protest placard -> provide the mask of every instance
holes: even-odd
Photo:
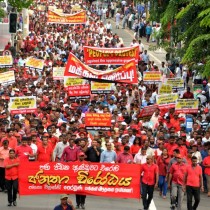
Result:
[[[0,73],[0,84],[3,86],[8,85],[16,82],[15,81],[14,71],[7,71],[9,72]]]
[[[91,81],[91,93],[94,94],[106,94],[111,92],[113,83],[107,83],[99,82]]]
[[[63,80],[64,78],[64,73],[65,67],[53,67],[53,80]]]
[[[172,86],[167,84],[160,83],[159,85],[158,92],[160,95],[164,94],[168,94],[172,93]]]
[[[85,118],[85,125],[87,130],[110,130],[111,126],[111,114],[109,113],[86,113]]]
[[[175,93],[171,94],[167,94],[161,95],[157,95],[156,99],[157,101],[157,103],[160,109],[163,108],[174,108],[175,106],[175,104],[178,98],[178,93]]]
[[[9,107],[8,108],[11,114],[20,114],[33,113],[35,112],[37,107],[36,102],[36,97],[34,96],[25,96],[21,97],[10,97]]]
[[[157,71],[151,71],[149,72],[143,72],[143,79],[144,83],[149,84],[155,84],[160,83],[162,79],[162,75],[161,72]]]
[[[171,85],[172,89],[181,90],[185,89],[184,88],[184,80],[181,78],[167,78],[166,80],[166,84],[169,85]]]
[[[196,99],[178,99],[175,106],[175,109],[177,113],[187,113],[185,114],[192,113],[197,113],[198,111],[199,101]]]
[[[86,99],[90,98],[90,85],[88,84],[84,85],[82,85],[68,86],[68,95],[70,99]]]
[[[13,59],[11,55],[2,55],[4,56],[0,56],[0,68],[5,68],[12,67],[13,63]]]

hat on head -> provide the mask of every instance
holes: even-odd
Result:
[[[85,156],[85,153],[83,152],[81,152],[77,155],[80,156]]]
[[[68,195],[66,194],[64,194],[60,196],[60,198],[61,200],[66,199],[68,199]]]
[[[126,126],[128,124],[125,122],[123,122],[120,124]]]

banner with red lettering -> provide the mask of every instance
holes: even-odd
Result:
[[[67,87],[68,91],[68,95],[70,98],[71,99],[86,99],[90,98],[90,85],[88,84],[83,84],[85,85],[81,85],[69,86]]]
[[[102,81],[102,80],[125,83],[136,84],[138,83],[136,65],[134,60],[132,60],[120,67],[113,70],[102,71],[94,69],[84,64],[71,53],[70,53],[67,64],[65,69],[64,76],[71,76],[75,77],[76,76],[82,78]]]
[[[149,118],[150,119],[158,107],[157,103],[156,105],[152,105],[144,107],[141,111],[139,115],[139,118],[143,119],[147,118],[148,119]]]
[[[86,113],[85,116],[85,126],[87,130],[110,130],[111,126],[111,114],[109,113]]]
[[[54,162],[48,163],[32,162],[26,166],[25,164],[20,164],[19,169],[19,195],[29,195],[52,194],[60,194],[64,193],[69,194],[77,194],[90,195],[111,197],[126,198],[140,198],[140,164],[110,164],[81,162],[77,161],[78,162],[66,163],[67,162],[59,163]]]
[[[118,65],[122,65],[128,62],[132,59],[135,59],[135,63],[138,64],[139,52],[139,47],[137,46],[132,47],[116,48],[102,48],[85,46],[83,47],[84,51],[84,60],[86,64],[91,65],[97,65],[95,64],[104,65],[114,65],[112,64]]]
[[[49,10],[48,13],[48,18],[47,22],[49,23],[64,24],[85,24],[86,22],[86,12],[84,11],[80,11],[72,14],[60,13],[53,11]]]

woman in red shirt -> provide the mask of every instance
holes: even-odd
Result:
[[[140,137],[136,137],[133,143],[133,144],[130,149],[131,153],[133,156],[133,157],[137,154],[141,147],[141,138]]]
[[[160,196],[163,196],[164,200],[166,198],[167,190],[167,176],[166,178],[167,173],[167,169],[170,159],[169,154],[168,156],[168,151],[167,149],[163,149],[162,154],[158,157],[157,162],[157,164],[159,168],[159,184],[160,192]]]

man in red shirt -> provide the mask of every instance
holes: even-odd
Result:
[[[194,99],[194,95],[191,91],[190,93],[190,87],[187,87],[187,92],[184,93],[182,98],[185,99]]]
[[[177,161],[177,163],[175,163],[171,166],[169,174],[168,186],[170,189],[171,181],[172,179],[171,200],[172,205],[171,209],[175,209],[176,199],[177,195],[178,197],[178,203],[177,210],[181,210],[182,208],[182,203],[184,196],[184,179],[186,172],[187,167],[186,164],[183,163],[182,157],[179,153],[176,157]]]
[[[192,164],[187,166],[187,168],[185,180],[186,189],[187,197],[187,209],[190,210],[196,210],[200,202],[200,189],[201,189],[203,193],[204,190],[203,185],[202,168],[197,163],[197,158],[198,157],[194,156],[190,159],[192,159]],[[194,203],[192,206],[192,199],[194,196]]]
[[[124,146],[124,151],[120,153],[117,157],[117,163],[126,163],[128,164],[133,163],[133,157],[130,152],[130,147],[128,146]]]
[[[187,156],[187,149],[185,145],[183,144],[183,140],[180,136],[177,141],[177,149],[179,149],[181,156],[186,158]]]
[[[42,144],[39,144],[37,150],[37,160],[40,162],[51,162],[52,160],[52,158],[53,150],[51,146],[48,142],[48,137],[46,136],[42,136]]]
[[[61,161],[69,162],[73,162],[77,160],[78,159],[78,155],[80,151],[78,147],[75,144],[73,139],[70,139],[69,142],[69,146],[68,146],[65,148],[61,157]]]
[[[15,151],[14,149],[10,149],[9,153],[9,157],[4,160],[5,174],[5,183],[7,191],[8,199],[8,206],[12,206],[12,202],[15,207],[18,204],[16,203],[18,188],[18,170],[19,162],[20,162],[19,158],[16,158]]]
[[[153,163],[153,157],[151,156],[147,156],[146,161],[147,161],[146,163],[142,165],[142,170],[143,174],[142,181],[142,197],[144,210],[148,210],[151,202],[153,198],[154,187],[157,187],[159,178],[158,167],[157,165]]]
[[[16,154],[18,158],[19,158],[21,162],[25,161],[29,161],[29,157],[34,157],[32,148],[27,144],[28,142],[28,138],[30,137],[23,137],[21,143],[21,145],[19,146],[17,146],[16,150]]]
[[[173,155],[174,148],[175,150],[177,148],[177,144],[175,142],[175,136],[171,135],[169,139],[169,142],[164,144],[164,147],[168,150],[168,154],[171,158]]]
[[[207,183],[208,193],[208,197],[210,197],[210,149],[208,149],[208,156],[204,158],[203,163],[204,169],[205,167],[204,174],[206,175]]]

